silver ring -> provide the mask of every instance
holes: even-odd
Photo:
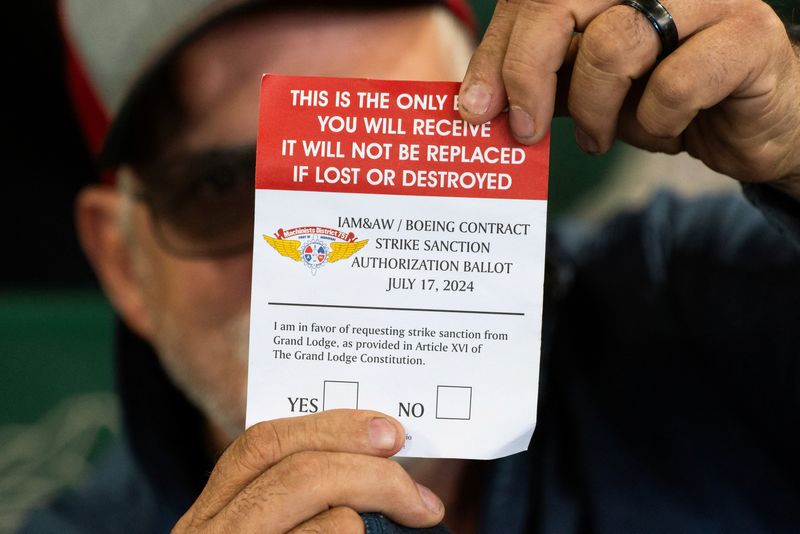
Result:
[[[671,53],[678,47],[679,43],[678,31],[674,21],[668,10],[657,0],[622,0],[620,5],[626,5],[635,9],[645,15],[658,34],[662,46],[660,57],[665,57]]]

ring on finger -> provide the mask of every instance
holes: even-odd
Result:
[[[678,47],[679,43],[678,31],[675,23],[669,11],[657,0],[623,0],[619,3],[633,8],[645,15],[658,34],[661,44],[661,58],[665,57],[671,53]]]

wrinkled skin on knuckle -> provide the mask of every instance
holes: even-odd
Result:
[[[762,63],[765,67],[777,60],[784,59],[792,56],[792,45],[787,33],[786,26],[774,10],[766,3],[760,0],[742,0],[739,9],[735,11],[738,27],[736,41],[742,54],[755,63]],[[759,76],[763,73],[757,69],[752,72],[752,76]]]
[[[775,11],[765,2],[751,0],[747,2],[747,7],[743,8],[740,12],[747,20],[750,25],[752,31],[755,35],[775,37],[784,40],[786,33],[785,25]]]
[[[523,100],[526,87],[536,81],[533,68],[528,64],[517,58],[507,56],[503,62],[502,69],[502,80],[511,103],[518,103]]]
[[[293,420],[291,425],[288,425],[286,431],[289,439],[296,443],[302,443],[305,448],[311,450],[319,450],[324,440],[321,436],[327,431],[324,420],[318,417],[308,418],[304,418],[300,417]]]
[[[473,83],[481,81],[485,82],[490,81],[499,74],[501,69],[503,49],[499,43],[495,42],[483,42],[471,59],[468,70],[468,78]]]
[[[663,107],[671,109],[677,108],[691,103],[695,87],[692,78],[692,73],[672,68],[666,68],[654,82],[652,90],[657,100]]]
[[[571,83],[568,95],[567,105],[570,116],[576,119],[587,118],[604,114],[594,105],[588,107],[584,104],[588,101],[594,104],[596,100],[594,88],[601,86],[605,87],[612,86],[616,87],[623,83],[629,83],[626,78],[615,73],[600,70],[583,62],[579,62],[573,69],[573,80],[580,79],[581,83]]]
[[[281,479],[290,491],[306,491],[315,489],[320,487],[330,480],[335,479],[337,471],[331,459],[330,454],[310,451],[303,451],[290,455],[276,466],[281,468]]]
[[[190,525],[196,525],[201,524],[212,519],[214,515],[214,511],[224,508],[225,500],[219,491],[205,490],[203,494],[203,509],[200,509],[194,506],[190,509],[191,517]]]
[[[681,126],[670,123],[667,116],[663,113],[663,109],[675,109],[679,107],[685,108],[689,106],[692,95],[693,87],[685,72],[676,76],[661,76],[657,79],[651,81],[649,89],[652,93],[652,97],[648,105],[641,106],[637,113],[637,119],[644,130],[651,135],[661,138],[675,138],[682,132],[676,130]]]
[[[570,117],[588,133],[592,134],[597,128],[601,128],[610,117],[609,111],[598,104],[595,88],[601,85],[606,86],[610,84],[618,87],[620,83],[620,77],[608,73],[604,73],[590,68],[586,69],[584,65],[580,65],[575,68],[573,75],[581,75],[582,82],[578,84],[571,84],[567,95],[566,107]]]
[[[240,439],[240,445],[234,458],[246,469],[258,469],[262,466],[270,465],[282,456],[284,440],[275,424],[270,421],[264,421],[256,424],[247,429]]]
[[[575,20],[573,15],[569,8],[564,5],[562,0],[541,0],[531,4],[526,12],[526,18],[531,21],[535,21],[540,24],[545,25],[559,34],[563,37],[567,37],[571,35],[575,28]]]
[[[637,114],[637,119],[642,128],[647,134],[660,139],[667,139],[676,138],[681,132],[675,132],[675,127],[667,122],[659,115],[651,111],[643,111],[641,108]]]
[[[291,455],[279,462],[266,473],[254,480],[245,492],[240,493],[229,505],[232,515],[237,516],[259,512],[267,514],[271,509],[270,502],[274,499],[284,500],[294,498],[291,496],[307,494],[314,491],[323,481],[317,476],[324,472],[323,462],[316,458],[320,454],[303,452]]]
[[[598,21],[589,25],[581,41],[581,48],[589,63],[601,71],[609,72],[616,70],[621,58],[625,57],[631,46],[625,39],[624,35],[614,30],[614,25],[602,23]]]
[[[270,502],[274,497],[284,498],[293,493],[293,490],[285,485],[286,479],[277,479],[261,476],[250,484],[249,491],[240,493],[228,506],[226,511],[229,517],[244,517],[250,515],[259,515],[263,517],[268,517],[268,513],[272,511],[270,507]]]
[[[625,6],[615,6],[595,19],[586,30],[592,41],[587,49],[591,62],[600,69],[614,72],[632,79],[638,79],[646,73],[656,59],[660,48],[657,34],[641,14]]]

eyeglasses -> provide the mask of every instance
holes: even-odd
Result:
[[[254,184],[256,151],[254,145],[240,148],[210,150],[160,163],[146,173],[141,189],[131,192],[133,198],[146,203],[151,213],[156,236],[163,248],[173,254],[184,257],[220,257],[242,253],[252,248],[254,220]]]

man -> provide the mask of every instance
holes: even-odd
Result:
[[[393,3],[376,9],[361,2],[336,3],[335,9],[243,5],[240,1],[152,5],[156,15],[116,2],[66,2],[67,33],[85,59],[115,120],[103,154],[118,167],[117,187],[90,186],[77,201],[78,231],[106,293],[121,317],[120,368],[129,440],[85,491],[33,516],[30,531],[159,531],[175,526],[175,532],[384,532],[395,527],[380,516],[360,517],[359,512],[378,512],[407,527],[432,527],[444,518],[455,532],[792,532],[800,525],[799,467],[792,448],[798,433],[790,415],[797,406],[797,269],[800,259],[795,246],[800,188],[800,65],[783,26],[767,5],[757,0],[663,2],[673,17],[679,41],[663,38],[672,23],[661,17],[655,29],[639,9],[612,1],[500,1],[487,34],[470,62],[470,40],[461,22],[437,2]],[[737,180],[767,184],[750,190],[780,230],[774,230],[754,208],[739,201],[706,201],[686,207],[664,197],[645,214],[621,218],[596,239],[557,234],[551,242],[539,424],[529,453],[494,462],[422,461],[402,467],[388,458],[402,447],[403,429],[389,416],[367,411],[337,411],[259,424],[242,433],[251,254],[241,247],[250,183],[243,179],[255,140],[258,78],[262,72],[386,78],[450,80],[463,77],[462,115],[473,123],[489,120],[508,104],[511,128],[520,143],[535,143],[547,132],[554,110],[568,110],[577,125],[576,140],[589,153],[603,153],[616,136],[651,151],[686,151]],[[105,24],[155,33],[163,32],[171,15],[184,23],[150,50],[131,34],[102,28]],[[103,63],[101,45],[124,47],[130,58]],[[206,484],[203,469],[216,462]]]

